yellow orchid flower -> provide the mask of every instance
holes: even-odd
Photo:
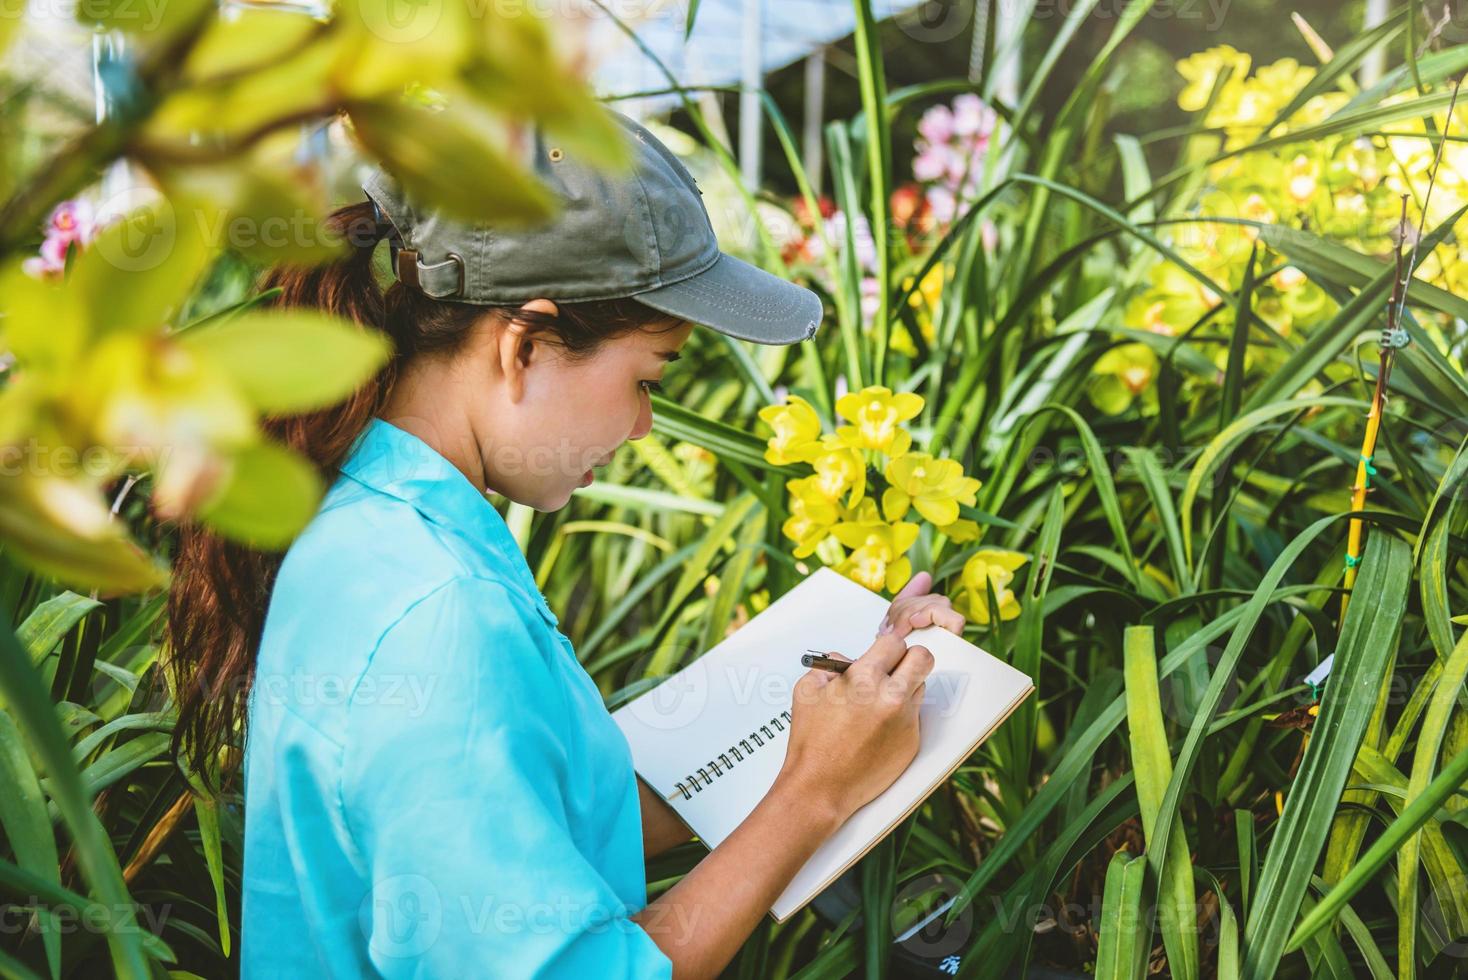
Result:
[[[1177,64],[1177,69],[1189,83],[1178,96],[1178,105],[1186,111],[1195,112],[1204,108],[1220,74],[1226,68],[1232,69],[1220,102],[1228,103],[1236,100],[1250,65],[1251,57],[1227,45],[1219,45],[1181,60]],[[1215,114],[1219,107],[1215,106]]]
[[[832,534],[844,545],[854,550],[836,567],[837,571],[872,590],[895,592],[901,589],[912,575],[911,563],[905,554],[918,537],[918,525],[908,522],[888,523],[879,519],[839,522],[832,530]],[[869,512],[869,517],[875,517],[874,512]]]
[[[1287,188],[1290,195],[1298,204],[1308,203],[1319,187],[1319,165],[1304,154],[1298,154],[1285,169],[1288,179]]]
[[[934,317],[945,283],[945,265],[940,262],[932,266],[908,297],[908,303],[915,311],[914,317],[925,341],[931,346],[936,340]],[[894,321],[889,342],[889,349],[909,357],[917,356],[917,349],[911,334],[904,321],[899,319]],[[903,278],[901,287],[905,290],[912,288],[915,276],[909,275]]]
[[[1153,384],[1158,368],[1157,356],[1150,346],[1140,343],[1126,343],[1110,349],[1100,357],[1092,368],[1092,377],[1089,393],[1092,402],[1102,411],[1110,415],[1122,414],[1138,396],[1148,396],[1147,404],[1151,404],[1156,396]]]
[[[887,464],[885,475],[890,485],[883,495],[883,511],[889,520],[901,520],[911,505],[929,522],[941,527],[953,524],[959,517],[959,503],[973,506],[981,483],[978,479],[965,476],[961,464],[955,460],[935,457],[925,453],[911,453],[895,458]]]
[[[905,324],[899,320],[893,324],[889,342],[889,350],[910,357],[917,357],[917,348]]]
[[[849,490],[848,505],[855,506],[865,493],[866,479],[866,464],[861,452],[836,436],[826,435],[821,441],[818,452],[811,461],[815,471],[815,487],[830,500],[835,500]]]
[[[812,406],[798,395],[790,394],[785,405],[772,405],[759,409],[758,417],[769,424],[774,431],[767,444],[765,459],[773,465],[783,465],[799,462],[810,462],[820,450],[821,426],[819,417]]]
[[[986,626],[990,621],[986,582],[992,583],[998,606],[997,612],[1001,621],[1010,621],[1021,613],[1020,605],[1009,585],[1013,580],[1015,571],[1029,560],[1023,553],[1000,549],[981,549],[969,558],[961,572],[961,594],[954,601],[954,607],[975,623]]]
[[[870,386],[859,392],[848,393],[837,400],[835,407],[837,414],[855,425],[838,427],[837,434],[844,443],[857,449],[873,449],[895,456],[904,453],[911,444],[911,437],[900,424],[917,416],[925,403],[921,396],[907,392],[895,393],[883,386]]]
[[[793,554],[797,559],[811,555],[841,517],[839,505],[820,491],[815,476],[790,481],[787,485],[790,495],[790,516],[782,526],[782,533],[797,544]]]
[[[935,310],[942,293],[946,273],[944,263],[938,262],[931,267],[918,284],[918,288],[909,298],[909,303],[915,308],[920,308],[925,304],[929,310]],[[904,288],[911,284],[912,277],[908,276],[904,282]]]
[[[958,519],[949,524],[938,526],[937,530],[945,535],[951,540],[957,543],[964,543],[976,540],[981,532],[976,521],[965,519]]]

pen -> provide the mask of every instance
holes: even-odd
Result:
[[[801,662],[803,666],[816,668],[836,673],[842,673],[850,666],[850,662],[829,657],[816,650],[809,650],[806,654],[802,655]]]

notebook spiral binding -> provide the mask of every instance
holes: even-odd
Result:
[[[695,792],[700,792],[712,783],[713,779],[728,773],[734,765],[758,748],[775,738],[776,733],[785,731],[787,723],[791,721],[790,710],[784,710],[774,717],[724,752],[676,783],[676,790],[685,800],[693,798],[690,788]]]

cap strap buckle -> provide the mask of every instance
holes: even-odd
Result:
[[[406,285],[433,298],[446,299],[463,295],[465,286],[465,262],[457,253],[448,253],[448,258],[442,262],[430,264],[420,264],[418,250],[405,248],[397,251],[397,278]]]
[[[396,274],[399,281],[413,289],[421,291],[421,286],[418,274],[417,258],[418,254],[416,250],[403,248],[398,250]]]

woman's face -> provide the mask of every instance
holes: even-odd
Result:
[[[650,388],[660,381],[668,364],[677,358],[693,327],[687,321],[673,328],[644,329],[608,340],[591,357],[568,358],[560,347],[512,322],[491,331],[489,358],[479,361],[491,375],[471,403],[470,421],[488,489],[538,510],[549,511],[565,506],[574,490],[592,483],[596,469],[607,464],[624,441],[645,437],[652,428]],[[554,305],[540,299],[526,305],[554,313]]]

